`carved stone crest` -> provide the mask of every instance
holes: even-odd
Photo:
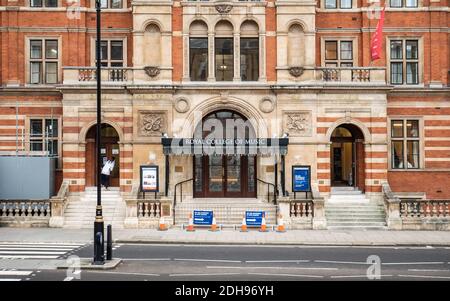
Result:
[[[144,67],[144,70],[148,76],[153,78],[154,77],[158,76],[160,73],[160,68],[155,66],[148,66]]]
[[[289,68],[289,72],[292,76],[297,77],[301,76],[303,74],[304,70],[304,68],[303,67],[295,66]]]
[[[284,117],[284,127],[285,131],[289,133],[290,136],[311,136],[311,131],[312,127],[311,122],[311,111],[294,111],[292,112],[285,112]]]
[[[230,4],[219,4],[215,6],[217,12],[219,12],[221,14],[226,14],[230,12],[232,10],[233,6]]]
[[[167,131],[167,118],[165,112],[145,111],[139,111],[139,136],[161,136],[161,134]]]

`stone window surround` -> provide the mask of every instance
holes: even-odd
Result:
[[[424,53],[423,36],[392,36],[388,35],[385,37],[386,49],[386,82],[390,84],[391,80],[391,76],[390,61],[391,61],[390,54],[391,56],[390,49],[390,44],[391,40],[402,40],[403,42],[403,51],[405,51],[404,47],[405,43],[404,42],[406,40],[418,40],[418,84],[406,84],[406,80],[403,80],[403,84],[395,84],[395,86],[404,87],[417,87],[423,85],[424,69]],[[406,76],[406,74],[403,75]]]
[[[45,0],[42,0],[43,6],[41,7],[35,7],[31,6],[31,4],[32,0],[26,0],[25,5],[27,7],[33,9],[40,9],[40,10],[44,9],[53,10],[58,9],[64,6],[62,4],[67,2],[64,0],[57,0],[57,6],[55,7],[48,7],[44,5]]]
[[[58,123],[58,135],[57,139],[58,143],[58,156],[57,158],[58,162],[57,167],[58,165],[58,169],[62,169],[62,120],[61,116],[57,115],[52,116],[50,115],[27,115],[25,119],[25,149],[26,151],[30,151],[30,120],[33,119],[42,119],[40,120],[49,119],[56,119]]]
[[[25,38],[25,81],[26,85],[38,86],[55,85],[53,84],[31,84],[30,71],[30,40],[58,40],[58,57],[57,61],[58,65],[58,83],[62,82],[63,77],[62,64],[62,58],[63,54],[62,49],[62,36],[47,35],[49,36],[40,35],[34,36],[36,35],[26,35]],[[45,76],[44,72],[42,76]]]
[[[358,37],[354,36],[329,36],[323,37],[322,35],[321,40],[321,66],[325,68],[325,42],[328,41],[352,41],[353,43],[352,47],[353,55],[353,67],[358,67],[359,65],[358,59],[359,41]]]
[[[239,29],[237,30],[234,23],[227,19],[222,19],[231,23],[234,29],[233,33],[234,61],[234,73],[233,82],[241,82],[240,69],[240,40],[241,36],[240,31],[240,26],[246,21],[253,21],[259,26],[259,32],[258,36],[259,40],[259,77],[258,82],[265,82],[266,78],[265,61],[265,32],[262,31],[258,22],[252,19],[244,18],[239,25]],[[206,82],[216,82],[215,71],[215,44],[214,42],[216,37],[215,30],[208,29],[208,78]],[[190,82],[189,65],[189,37],[206,37],[202,35],[192,35],[188,32],[183,34],[183,45],[184,49],[183,54],[183,82]],[[191,24],[196,21],[201,21],[207,23],[201,19],[194,18],[188,23]],[[251,37],[246,35],[244,37]],[[220,35],[219,37],[225,37]],[[250,81],[245,83],[251,83]],[[221,20],[218,20],[219,23]]]
[[[388,142],[388,171],[400,172],[417,171],[425,170],[425,158],[424,127],[424,123],[423,116],[418,116],[410,115],[412,116],[400,115],[390,115],[388,118],[387,124],[388,136],[387,134]],[[410,120],[418,120],[419,124],[419,168],[392,168],[392,149],[391,124],[392,120],[403,120],[401,121]],[[407,140],[407,138],[403,138],[403,140]]]
[[[333,8],[326,8],[325,5],[326,0],[320,0],[320,9],[326,11],[337,11],[348,12],[352,10],[353,9],[357,8],[357,5],[358,1],[356,0],[352,0],[352,7],[350,8],[339,8],[341,7]],[[338,4],[339,2],[339,0],[335,0],[337,1]]]
[[[111,40],[118,41],[122,41],[123,43],[123,68],[127,67],[128,58],[127,47],[127,37],[125,36],[106,36],[108,37],[102,36],[101,40],[104,41],[113,41]],[[91,36],[90,41],[90,46],[91,44],[90,51],[91,57],[90,61],[92,67],[96,65],[96,36]]]
[[[422,7],[423,7],[423,0],[416,0],[417,2],[417,6],[412,7],[408,7],[404,5],[403,6],[401,7],[391,7],[391,0],[387,0],[386,3],[386,9],[389,8],[393,10],[402,9],[408,10],[409,9],[416,9]],[[401,0],[403,4],[407,3],[406,2],[406,0]],[[434,1],[429,1],[432,2]]]
[[[122,8],[103,8],[102,11],[111,12],[116,12],[126,10],[128,9],[127,4],[128,4],[126,0],[122,0]],[[90,8],[95,9],[95,0],[90,0]],[[60,1],[62,0],[58,0]]]

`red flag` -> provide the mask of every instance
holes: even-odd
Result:
[[[381,58],[382,38],[383,27],[384,23],[385,9],[384,6],[381,12],[381,16],[378,22],[375,33],[374,34],[371,41],[371,60],[373,61]]]

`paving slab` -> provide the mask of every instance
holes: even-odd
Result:
[[[116,243],[172,243],[195,244],[199,243],[218,244],[231,244],[305,245],[364,245],[368,246],[375,245],[379,246],[384,245],[388,246],[397,245],[423,246],[425,245],[450,246],[450,231],[401,231],[379,230],[360,231],[354,230],[289,230],[283,234],[272,231],[263,233],[253,229],[244,233],[237,230],[227,229],[216,232],[211,232],[206,229],[200,229],[194,232],[188,232],[177,228],[162,232],[152,229],[114,229],[113,238]],[[0,232],[0,241],[10,242],[73,243],[92,243],[93,230],[89,229],[22,228],[11,228],[1,227]]]

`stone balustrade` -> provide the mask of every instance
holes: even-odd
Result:
[[[316,79],[329,83],[351,83],[355,84],[360,83],[365,84],[369,83],[382,84],[386,84],[385,72],[385,68],[367,67],[327,67],[323,68],[317,68],[318,72],[316,75]]]
[[[69,184],[68,181],[64,181],[59,190],[57,195],[48,200],[0,200],[0,226],[21,227],[62,227],[64,223],[64,212],[67,202],[67,197]]]
[[[389,229],[402,230],[450,230],[450,200],[411,199],[400,199],[392,192],[388,184],[384,182],[383,186],[384,202],[385,200],[386,218],[387,224]]]
[[[42,200],[30,201],[26,200],[22,201],[18,200],[0,200],[0,226],[23,227],[48,227],[51,214],[51,204],[49,200]]]
[[[300,77],[291,79],[298,80],[306,85],[346,85],[350,84],[355,85],[386,85],[386,69],[381,67],[305,67]],[[156,83],[166,85],[171,83],[171,68],[147,67],[102,67],[101,78],[103,83],[107,85],[134,85]],[[96,81],[96,67],[64,67],[64,85],[94,85]],[[206,82],[196,82],[196,85],[214,85],[214,83]],[[283,85],[289,83],[283,81]],[[242,84],[250,84],[246,82]]]
[[[139,192],[139,183],[133,184],[132,190],[129,195],[125,198],[126,208],[126,216],[124,222],[124,228],[157,228],[161,217],[163,218],[163,220],[167,227],[171,227],[173,224],[173,202],[172,198],[163,196],[160,195],[157,199],[148,199],[143,197],[142,193]]]
[[[294,200],[290,202],[290,217],[293,218],[312,218],[313,216],[314,209],[313,202],[310,200]]]
[[[400,216],[403,218],[413,218],[417,217],[421,218],[450,218],[450,200],[413,200],[402,200],[400,203]]]
[[[289,197],[280,197],[278,201],[279,207],[279,212],[282,214],[289,229],[326,229],[326,223],[324,203],[324,199],[319,193],[317,185],[313,184],[312,187],[312,199],[293,199]]]

